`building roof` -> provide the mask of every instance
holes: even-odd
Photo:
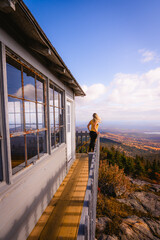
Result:
[[[76,96],[85,96],[84,92],[70,71],[65,64],[62,59],[45,34],[32,14],[22,0],[0,0],[0,26],[3,28],[14,38],[37,57],[52,73],[66,85],[70,87],[74,92]]]

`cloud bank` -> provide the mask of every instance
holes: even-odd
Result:
[[[86,97],[82,98],[77,98],[76,103],[76,113],[77,121],[79,122],[89,121],[95,111],[102,117],[102,121],[147,121],[156,121],[160,120],[160,68],[157,68],[140,75],[136,74],[117,73],[111,83],[107,86],[99,83],[89,86],[83,86],[83,88],[86,93]]]

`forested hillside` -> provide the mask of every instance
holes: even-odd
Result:
[[[101,146],[100,151],[100,160],[102,161],[107,160],[108,163],[114,165],[118,165],[120,169],[124,169],[124,173],[133,177],[137,177],[149,180],[149,179],[158,183],[159,181],[160,183],[160,161],[155,159],[151,161],[144,159],[143,155],[142,157],[137,155],[136,156],[135,158],[126,156],[124,152],[123,153],[116,149],[115,149],[113,145],[111,148]]]
[[[124,152],[123,153],[114,148],[114,146],[110,147],[105,147],[101,146],[100,151],[100,165],[99,170],[98,191],[96,229],[96,238],[99,240],[119,240],[117,239],[126,240],[144,239],[147,240],[156,240],[160,239],[160,183],[160,162],[155,160],[150,162],[137,155],[135,158],[126,156]]]

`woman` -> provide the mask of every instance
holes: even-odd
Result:
[[[98,127],[100,120],[99,116],[95,113],[93,115],[93,119],[88,123],[87,127],[90,132],[90,136],[91,140],[90,138],[89,153],[92,149],[94,152],[95,141],[97,137],[98,133],[99,135],[98,128]],[[90,128],[90,124],[91,126],[91,131]]]

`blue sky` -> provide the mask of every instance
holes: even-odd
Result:
[[[77,117],[78,121],[83,122],[88,121],[94,111],[101,115],[103,121],[146,121],[157,122],[160,118],[160,26],[160,16],[159,12],[160,6],[160,0],[154,0],[92,0],[24,0],[26,4],[35,17],[38,22],[76,79],[84,89],[87,95],[84,99],[77,99]]]

